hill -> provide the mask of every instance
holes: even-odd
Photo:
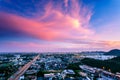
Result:
[[[103,68],[104,66],[105,70],[109,70],[110,69],[112,73],[120,72],[120,57],[115,57],[115,58],[108,60],[104,60],[104,61],[102,60],[98,60],[94,59],[86,58],[80,61],[82,62],[82,63],[93,67],[102,68]],[[114,66],[113,67],[113,65],[114,65]]]
[[[110,50],[110,51],[105,53],[105,55],[109,55],[120,56],[120,50],[118,49],[112,49],[114,50]]]

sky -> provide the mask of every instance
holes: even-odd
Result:
[[[120,49],[120,0],[0,0],[0,52],[63,52],[84,51],[107,51],[115,48]]]

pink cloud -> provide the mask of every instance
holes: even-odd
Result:
[[[17,30],[34,37],[45,40],[62,40],[66,39],[83,38],[86,36],[86,37],[93,33],[94,32],[90,29],[89,28],[89,21],[91,17],[91,13],[89,9],[85,8],[84,8],[83,12],[79,12],[83,9],[82,8],[78,3],[77,0],[72,0],[72,5],[71,3],[72,9],[71,7],[70,13],[66,13],[66,15],[61,9],[62,5],[59,5],[56,10],[56,8],[54,8],[52,2],[48,3],[44,9],[45,9],[44,15],[42,16],[34,16],[34,18],[27,18],[13,14],[9,14],[4,12],[2,13],[0,13],[0,17],[4,17],[5,25],[7,24],[5,23],[9,24],[9,28],[10,27]],[[65,0],[66,6],[68,1],[66,1]],[[39,12],[35,14],[39,14]],[[47,21],[42,21],[45,20]]]
[[[41,51],[45,51],[43,52],[50,51],[77,51],[92,50],[108,50],[116,48],[118,48],[119,50],[120,46],[120,42],[118,41],[93,41],[89,42],[89,41],[86,43],[76,43],[78,44],[73,43],[69,43],[63,42],[65,43],[58,43],[60,42],[55,43],[49,42],[51,43],[46,42],[41,44],[42,43],[28,42],[19,42],[13,41],[11,42],[5,42],[4,45],[2,45],[3,43],[0,45],[0,47],[3,46],[1,47],[5,47],[5,49],[15,49],[21,51],[28,51],[26,50],[35,51],[39,51],[37,52]],[[92,48],[91,46],[92,44]]]
[[[85,46],[87,48],[91,48],[91,44],[92,46],[92,48],[98,48],[99,49],[100,48],[104,50],[108,50],[117,48],[120,49],[120,41],[100,41],[96,40],[98,41],[93,41]]]
[[[64,0],[65,7],[68,7],[68,0]]]

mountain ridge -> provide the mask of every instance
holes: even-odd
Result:
[[[109,55],[120,56],[120,49],[113,49],[105,53],[105,55]]]

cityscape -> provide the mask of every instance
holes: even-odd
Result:
[[[120,80],[120,0],[0,0],[0,80]]]
[[[120,58],[118,55],[114,55],[108,54],[112,52],[113,53],[117,51],[119,54],[120,50],[115,49],[108,52],[103,52],[99,51],[93,52],[78,52],[74,53],[72,52],[66,53],[68,52],[60,53],[55,52],[53,53],[49,52],[45,53],[1,53],[0,56],[0,80],[120,80]]]

